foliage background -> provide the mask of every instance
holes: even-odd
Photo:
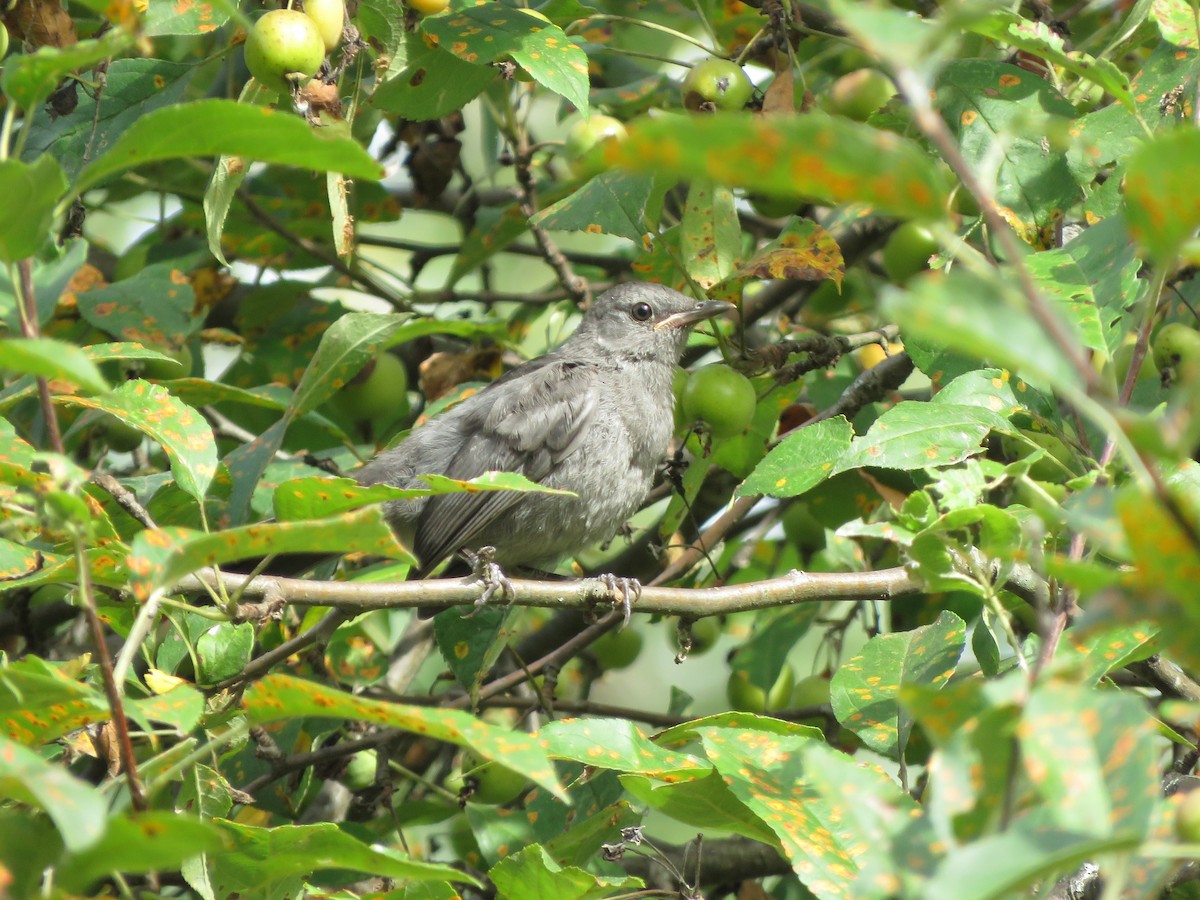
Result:
[[[248,82],[239,45],[258,5],[19,0],[2,14],[15,43],[0,72],[0,321],[0,510],[0,896],[511,897],[715,896],[938,897],[1190,895],[1200,653],[1196,281],[1200,133],[1196,131],[1198,13],[1187,3],[584,2],[549,0],[538,20],[505,3],[462,2],[426,18],[391,0],[361,0],[324,79],[295,105]],[[646,586],[631,625],[618,635],[599,582],[517,582],[514,606],[463,615],[479,589],[458,579],[405,583],[408,562],[377,510],[397,492],[332,480],[453,398],[562,340],[591,293],[631,277],[702,289],[737,306],[738,315],[692,338],[689,369],[721,359],[750,376],[758,399],[750,426],[721,438],[679,415],[676,463],[624,536],[581,554],[572,571],[637,576]],[[678,80],[708,55],[738,59],[758,87],[747,111],[683,112]],[[386,415],[358,421],[343,404],[347,384],[382,351],[403,362]],[[885,72],[899,93],[852,118],[836,105],[838,79],[865,67]],[[589,111],[624,121],[629,135],[574,159],[561,142]],[[263,554],[329,553],[296,580],[238,575]],[[917,222],[931,245],[902,254],[890,237]],[[521,774],[508,792],[475,766],[489,759]],[[503,477],[472,489],[532,489]],[[416,606],[452,608],[428,624]]]

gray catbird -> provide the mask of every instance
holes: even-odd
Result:
[[[354,474],[361,484],[385,483],[404,488],[421,486],[420,474],[438,474],[466,480],[488,471],[516,472],[544,486],[572,491],[576,496],[506,491],[449,494],[387,503],[388,521],[419,559],[419,577],[456,552],[494,548],[493,561],[502,566],[546,566],[614,534],[645,498],[673,431],[673,376],[691,327],[730,308],[726,302],[699,302],[660,284],[632,283],[617,286],[595,299],[576,330],[557,350],[518,366],[479,392],[418,428],[399,445],[378,455]]]

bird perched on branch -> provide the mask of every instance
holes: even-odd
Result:
[[[451,555],[462,550],[474,557],[483,551],[483,564],[547,567],[593,543],[610,538],[645,499],[673,432],[673,376],[692,326],[731,308],[726,302],[697,301],[667,287],[647,282],[618,285],[594,300],[575,332],[556,350],[525,363],[417,429],[399,445],[378,455],[354,474],[362,485],[382,483],[404,488],[421,487],[420,474],[437,474],[467,481],[489,471],[516,472],[544,486],[573,492],[574,496],[512,491],[457,493],[388,502],[385,515],[400,538],[416,555],[422,577]],[[488,583],[482,603],[504,588],[494,567],[486,574],[475,572]],[[627,614],[632,582],[606,577],[612,588],[623,591]]]

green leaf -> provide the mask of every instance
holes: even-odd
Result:
[[[197,70],[194,64],[158,59],[115,59],[107,68],[103,97],[96,114],[72,115],[55,118],[39,116],[33,121],[27,145],[28,152],[49,154],[62,165],[69,178],[75,178],[87,162],[89,148],[92,156],[113,142],[139,119],[157,109],[179,103]],[[176,8],[173,3],[151,3],[151,11]],[[195,3],[188,8],[193,11],[213,7]]]
[[[765,733],[755,730],[749,720],[733,728],[702,728],[699,733],[707,754],[735,796],[774,832],[783,853],[806,886],[826,897],[861,895],[850,889],[863,869],[885,867],[891,834],[923,825],[917,805],[876,766],[860,764],[825,746],[821,741],[800,736]],[[906,865],[914,869],[920,862],[912,858]],[[905,870],[886,867],[894,876]],[[888,893],[912,896],[895,890]]]
[[[214,624],[202,634],[196,643],[196,652],[199,663],[196,680],[200,684],[214,684],[239,674],[251,659],[255,641],[255,628],[248,622],[236,624],[226,622]]]
[[[579,231],[591,234],[604,233],[624,237],[639,244],[650,229],[645,217],[647,204],[653,192],[655,180],[653,176],[633,175],[617,170],[608,170],[587,181],[581,188],[532,216],[530,222],[550,230]]]
[[[166,812],[150,811],[133,816],[119,816],[111,819],[103,839],[87,849],[75,853],[62,861],[57,870],[62,887],[73,893],[82,893],[95,882],[111,873],[130,874],[177,869],[184,861],[199,854],[218,850],[222,845],[220,833],[212,824]]]
[[[187,859],[222,847],[221,834],[212,824],[178,816],[171,812],[144,812],[135,818],[122,816],[113,818],[99,843],[62,860],[58,873],[63,887],[82,894],[88,885],[113,872],[128,875],[176,869]]]
[[[910,217],[938,217],[948,197],[944,176],[917,144],[894,134],[849,121],[816,113],[796,117],[758,116],[724,113],[704,116],[667,116],[638,120],[629,126],[627,140],[603,143],[600,153],[605,165],[681,178],[709,178],[724,185],[777,196],[808,196],[833,205],[857,201],[874,205],[881,212]]]
[[[418,34],[409,36],[407,64],[404,69],[387,80],[373,93],[371,103],[382,111],[396,114],[414,121],[425,121],[440,118],[459,109],[477,96],[490,84],[500,77],[497,70],[489,66],[467,62],[437,46],[428,46]]]
[[[858,875],[852,889],[836,896],[857,897],[925,897],[924,881],[944,855],[940,841],[949,831],[938,834],[921,808],[878,766],[834,751],[819,743],[812,743],[801,752],[806,793],[815,799],[813,817],[827,829],[809,830],[801,847],[804,855],[788,854],[801,879],[814,889],[829,886],[821,876],[837,879],[847,876],[847,868],[838,864],[838,852],[849,852]],[[805,856],[814,859],[819,873],[811,873]]]
[[[54,158],[44,155],[31,164],[12,159],[0,160],[0,193],[9,209],[21,211],[21,215],[7,215],[0,218],[0,260],[11,263],[34,255],[48,240],[56,206],[66,191],[67,185],[66,177],[61,167]]]
[[[144,719],[169,724],[183,732],[189,732],[196,727],[205,711],[205,697],[202,692],[187,684],[180,684],[165,693],[153,695],[133,702],[138,715]]]
[[[134,576],[129,587],[139,599],[145,600],[155,588],[172,584],[187,574],[206,566],[277,553],[332,553],[358,551],[404,559],[407,555],[384,520],[381,508],[374,507],[328,518],[296,523],[265,523],[209,533],[174,527],[140,532],[134,539],[127,565]]]
[[[830,476],[838,459],[850,448],[854,429],[844,417],[839,416],[797,429],[785,436],[755,468],[749,477],[739,486],[737,493],[741,496],[758,494],[777,497],[793,497],[804,493]]]
[[[426,483],[433,494],[506,490],[512,490],[526,492],[536,492],[569,496],[575,496],[570,491],[545,487],[517,473],[491,471],[469,480],[462,480],[426,473],[420,473],[422,481]]]
[[[664,784],[644,776],[626,775],[621,776],[621,784],[638,802],[681,823],[698,828],[727,831],[765,843],[776,843],[774,833],[732,793],[719,773],[711,770],[705,777]]]
[[[791,675],[783,672],[790,652],[809,631],[818,615],[817,607],[811,604],[768,610],[756,618],[752,635],[729,657],[733,673],[744,673],[750,684],[761,689],[768,695],[782,672],[790,681]],[[790,704],[790,695],[784,698],[785,705]]]
[[[1116,495],[1116,522],[1111,508],[1101,522],[1111,528],[1122,527],[1134,569],[1125,581],[1136,593],[1109,612],[1126,623],[1139,622],[1148,617],[1156,621],[1161,630],[1161,640],[1176,662],[1190,669],[1200,663],[1200,651],[1195,638],[1200,631],[1200,615],[1194,600],[1196,583],[1200,583],[1200,554],[1176,517],[1158,500],[1128,485]]]
[[[930,402],[904,401],[883,413],[864,435],[855,437],[846,451],[833,466],[831,474],[868,466],[909,470],[953,465],[984,451],[982,443],[990,431],[1006,429],[1006,420],[988,409],[939,401],[940,394]]]
[[[966,644],[966,625],[956,614],[943,610],[935,623],[907,632],[879,635],[868,641],[862,652],[839,668],[831,679],[831,701],[838,721],[851,729],[873,750],[894,759],[900,758],[912,728],[912,719],[899,703],[900,690],[909,683],[943,686],[953,673]]]
[[[281,483],[274,491],[274,508],[277,522],[295,522],[330,516],[384,501],[429,496],[433,491],[418,489],[400,489],[381,484],[366,486],[360,485],[351,478],[336,478],[313,476],[303,476]]]
[[[341,317],[325,331],[317,348],[296,389],[291,406],[291,413],[297,417],[314,409],[359,373],[362,369],[402,326],[407,317],[399,314],[351,313]]]
[[[41,815],[31,814],[29,810],[12,805],[0,811],[0,866],[6,869],[7,882],[6,889],[12,898],[31,898],[39,895],[45,873],[63,854],[63,843],[49,818]]]
[[[994,10],[989,15],[970,26],[972,30],[1043,59],[1083,79],[1101,87],[1129,109],[1134,108],[1133,94],[1128,77],[1110,59],[1097,57],[1078,51],[1067,51],[1065,39],[1044,22],[1027,20],[1008,10]]]
[[[953,682],[939,689],[929,685],[909,684],[902,692],[904,707],[914,715],[936,750],[928,765],[939,774],[925,805],[929,815],[943,833],[951,830],[966,840],[977,838],[992,829],[1004,806],[1016,763],[1017,746],[1012,736],[1018,726],[1019,706],[1024,694],[1019,671],[988,683],[977,679]]]
[[[146,266],[129,279],[81,293],[78,300],[81,315],[92,325],[125,341],[134,341],[156,347],[175,346],[180,338],[191,334],[200,322],[195,314],[196,296],[186,271],[175,260]]]
[[[1058,307],[1071,322],[1087,347],[1111,355],[1126,330],[1114,326],[1138,300],[1144,288],[1138,277],[1141,264],[1120,216],[1097,223],[1061,248],[1044,251],[1027,257],[1025,263],[1040,289],[1058,303]]]
[[[46,761],[33,750],[0,736],[0,792],[7,798],[43,809],[54,822],[66,847],[73,850],[81,850],[95,844],[105,833],[107,815],[107,801],[93,786],[70,775],[63,766]]]
[[[536,817],[533,832],[537,839],[543,841],[548,854],[559,864],[589,865],[621,829],[641,824],[644,812],[621,799],[604,806],[604,798],[621,796],[621,785],[614,773],[598,773],[583,783],[575,782],[569,791],[572,806],[568,807],[543,792],[533,792],[525,797],[525,809],[530,818]]]
[[[959,142],[962,153],[975,172],[995,172],[993,188],[1000,212],[1023,240],[1036,247],[1050,247],[1066,210],[1083,198],[1083,192],[1072,176],[1063,153],[1047,151],[1075,116],[1075,109],[1046,80],[1016,66],[988,60],[958,60],[948,65],[939,76],[936,88],[936,105]]]
[[[950,35],[956,33],[942,26],[942,17],[913,16],[908,10],[885,3],[865,3],[858,0],[830,0],[828,6],[843,27],[859,41],[868,53],[885,61],[893,68],[913,69],[925,76],[937,70],[956,46]]]
[[[150,2],[142,26],[147,36],[177,35],[205,35],[221,27],[229,20],[232,4],[223,0],[208,0],[208,2],[184,3]]]
[[[1157,137],[1146,144],[1129,160],[1124,182],[1129,230],[1151,257],[1161,264],[1167,264],[1200,224],[1200,198],[1192,188],[1200,174],[1200,133],[1190,129],[1179,129]]]
[[[380,844],[368,845],[328,822],[310,825],[283,825],[264,829],[223,820],[219,825],[230,844],[221,853],[210,856],[208,862],[211,883],[217,897],[269,898],[293,895],[286,886],[312,873],[330,870],[350,870],[396,879],[418,881],[452,881],[479,886],[474,878],[448,865],[422,862]]]
[[[216,474],[217,458],[216,443],[208,422],[194,410],[171,395],[164,387],[139,379],[123,382],[116,390],[96,397],[60,397],[60,403],[105,411],[123,422],[144,432],[160,444],[170,460],[172,472],[179,487],[198,500],[202,500]]]
[[[39,571],[47,563],[42,554],[34,550],[24,543],[18,543],[0,538],[0,582],[14,580]],[[7,476],[11,475],[11,467],[3,466],[0,470],[0,474]],[[32,481],[31,477],[25,480]]]
[[[1017,732],[1026,771],[1033,789],[1042,800],[1041,813],[1064,831],[1098,836],[1135,835],[1147,837],[1153,809],[1162,785],[1157,763],[1156,725],[1139,697],[1130,693],[1103,692],[1059,682],[1052,690],[1041,686],[1034,690],[1024,711],[1021,728]]]
[[[224,232],[225,223],[237,192],[248,174],[248,168],[245,160],[236,156],[222,156],[217,162],[205,191],[203,202],[207,240],[210,252],[223,265],[228,265],[222,249],[221,239]]]
[[[333,133],[336,129],[311,128],[302,118],[283,111],[251,106],[226,100],[208,99],[161,108],[137,120],[98,158],[82,170],[74,188],[76,196],[118,173],[150,162],[199,156],[237,155],[260,162],[295,166],[314,171],[334,171],[365,180],[377,180],[383,175],[382,168],[355,139]]]
[[[507,608],[491,605],[480,608],[452,607],[434,618],[434,630],[438,648],[448,668],[462,687],[474,696],[482,680],[493,667],[514,633],[504,627],[509,619]]]
[[[1092,838],[1078,834],[1031,826],[1021,822],[1007,831],[989,836],[959,849],[945,858],[934,877],[918,893],[925,900],[983,900],[1026,895],[1026,890],[1041,880],[1072,871],[1082,862],[1097,858],[1119,857],[1136,846],[1136,839],[1128,835],[1106,838]]]
[[[108,385],[102,374],[85,352],[75,345],[48,338],[13,338],[0,341],[0,370],[4,370],[67,382],[89,392],[100,392],[108,390]]]
[[[43,248],[43,253],[31,260],[33,291],[37,304],[37,315],[40,325],[45,326],[53,317],[57,303],[70,281],[86,261],[88,252],[88,242],[81,238],[71,238],[64,241],[60,247]],[[15,289],[9,278],[10,273],[17,274],[8,267],[0,265],[0,318],[13,334],[22,334]],[[0,222],[0,230],[7,223]]]
[[[421,29],[440,48],[473,65],[481,66],[509,55],[544,86],[563,97],[585,115],[588,111],[588,68],[586,55],[560,28],[512,8],[493,3],[464,7],[448,15],[426,18]]]
[[[1006,368],[1041,387],[1079,391],[1080,378],[1061,348],[1050,338],[1028,310],[1023,297],[997,277],[984,278],[975,273],[967,273],[961,266],[946,274],[915,279],[908,291],[890,290],[884,295],[883,314],[899,323],[903,334],[935,346],[956,350],[992,364]],[[1051,306],[1048,313],[1058,318],[1063,331],[1075,338],[1074,327]]]
[[[706,764],[686,754],[666,749],[647,738],[635,724],[623,719],[590,718],[559,720],[548,724],[539,732],[547,752],[558,758],[571,759],[586,765],[672,780],[705,776],[710,769]]]
[[[80,70],[89,69],[105,59],[120,55],[131,42],[132,37],[125,29],[110,29],[101,39],[80,41],[62,48],[44,46],[32,53],[11,55],[5,62],[0,79],[0,90],[10,101],[29,112],[51,94],[63,79]]]
[[[539,741],[530,736],[488,725],[462,711],[412,706],[357,697],[319,684],[284,675],[269,675],[253,685],[247,692],[243,704],[246,714],[252,722],[259,724],[301,717],[331,718],[373,722],[470,748],[479,756],[520,772],[558,797],[564,796],[552,766]]]
[[[1136,109],[1132,111],[1121,104],[1106,105],[1076,120],[1072,127],[1073,140],[1066,150],[1067,159],[1079,183],[1089,184],[1100,170],[1118,166],[1105,185],[1113,186],[1106,192],[1104,187],[1093,190],[1084,209],[1093,210],[1103,197],[1115,204],[1106,214],[1113,214],[1124,207],[1123,197],[1118,195],[1124,165],[1145,141],[1149,131],[1173,130],[1178,120],[1176,116],[1164,115],[1161,107],[1162,99],[1194,72],[1197,58],[1196,50],[1164,43],[1154,48],[1135,77],[1136,91],[1134,98]]]
[[[830,279],[840,286],[846,268],[841,250],[832,234],[812,220],[794,217],[781,231],[779,237],[763,245],[750,260],[740,263],[735,276],[742,278],[817,280]]]
[[[564,867],[557,864],[540,845],[532,845],[504,858],[489,870],[488,875],[501,896],[514,897],[541,897],[559,900],[600,900],[633,891],[644,886],[642,880],[633,876],[615,877],[602,877],[573,866]]]
[[[707,179],[695,179],[690,186],[684,206],[680,235],[681,247],[689,276],[706,291],[731,275],[741,249],[742,237],[733,195],[730,190]]]

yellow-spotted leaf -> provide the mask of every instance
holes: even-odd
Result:
[[[179,487],[198,500],[203,499],[216,473],[217,449],[211,428],[205,419],[194,410],[174,397],[164,388],[139,378],[124,383],[109,393],[90,398],[73,397],[62,398],[62,402],[104,411],[125,423],[144,432],[160,444],[170,460],[172,472]]]
[[[560,797],[565,797],[546,752],[546,742],[529,735],[491,726],[462,711],[414,706],[368,699],[341,692],[320,684],[285,675],[270,675],[255,683],[247,692],[243,702],[244,711],[252,722],[259,724],[294,718],[313,717],[367,721],[470,748],[478,755],[523,773],[533,781]]]
[[[904,685],[914,683],[941,686],[950,678],[965,647],[966,627],[962,619],[950,612],[944,610],[935,622],[908,632],[880,635],[871,639],[860,653],[837,670],[831,681],[831,702],[838,721],[856,733],[870,749],[895,759],[902,753],[914,721],[899,702],[899,692]]]
[[[627,140],[602,144],[597,151],[605,165],[688,178],[708,178],[721,184],[775,196],[807,196],[832,204],[863,202],[876,207],[880,212],[911,217],[940,215],[949,189],[930,157],[915,143],[897,135],[853,122],[815,113],[794,117],[764,117],[730,113],[689,117],[669,116],[638,120],[629,126]]]

